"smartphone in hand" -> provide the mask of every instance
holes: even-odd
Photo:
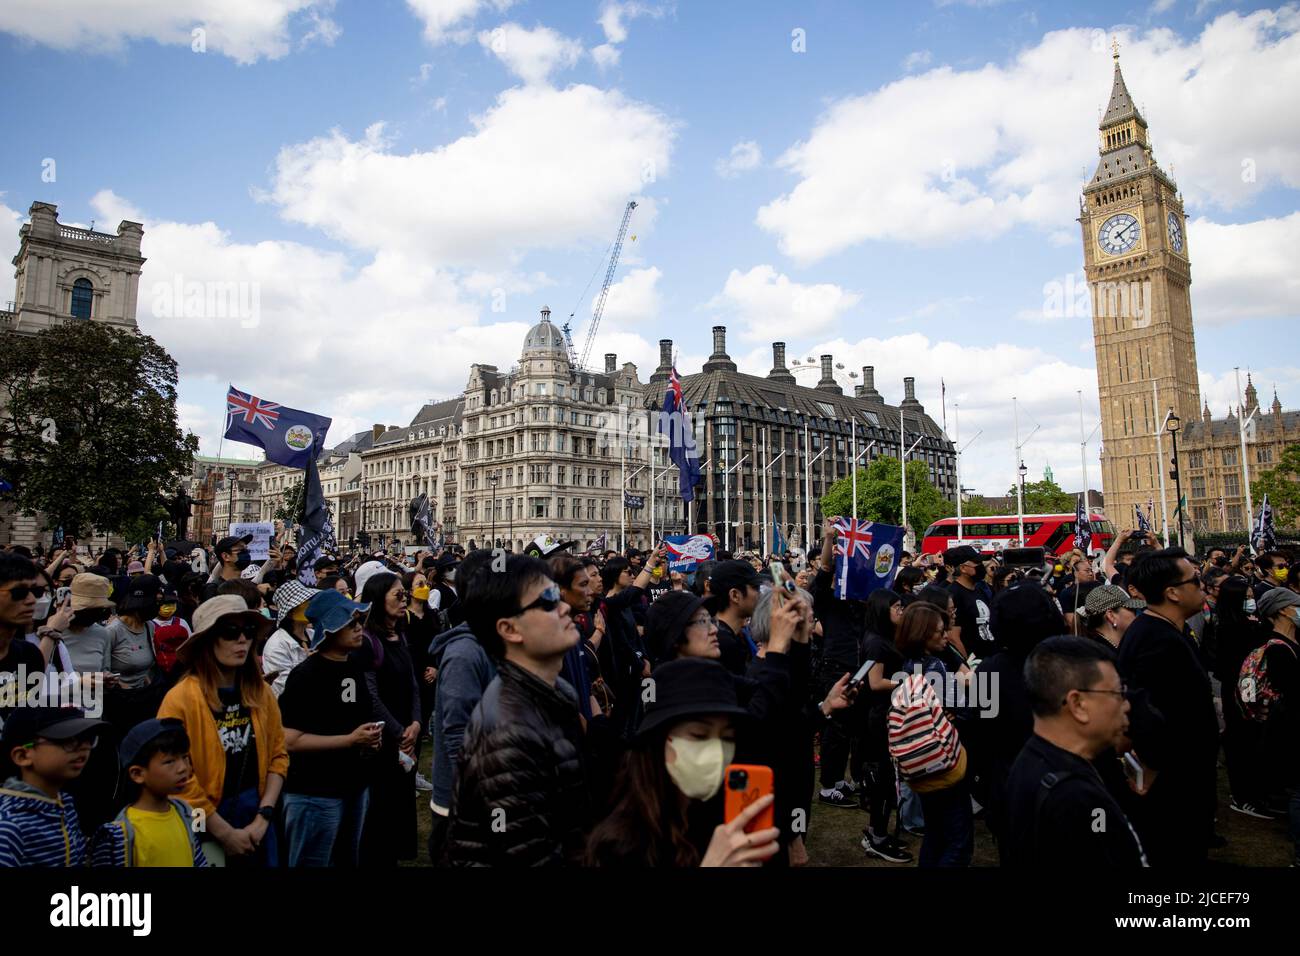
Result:
[[[729,823],[756,801],[774,792],[774,775],[770,766],[733,764],[726,768],[724,776],[725,795],[724,822]],[[774,824],[774,803],[753,819],[745,828],[746,833],[772,828]]]
[[[850,690],[857,691],[865,681],[870,670],[877,661],[871,660],[867,660],[851,678],[848,687]]]

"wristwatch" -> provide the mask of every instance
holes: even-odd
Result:
[[[274,819],[275,810],[273,806],[260,806],[256,814],[270,822]]]
[[[823,716],[827,720],[831,719],[833,715],[833,711],[827,708],[827,703],[825,699],[818,704],[818,710]]]

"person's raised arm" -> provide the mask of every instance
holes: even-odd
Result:
[[[1117,573],[1116,560],[1124,543],[1128,541],[1133,533],[1133,529],[1124,529],[1115,539],[1103,558],[1102,569],[1108,583],[1113,576]]]

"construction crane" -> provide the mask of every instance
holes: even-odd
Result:
[[[583,350],[580,357],[576,355],[572,339],[570,325],[567,321],[563,327],[571,364],[574,368],[585,368],[590,354],[596,332],[600,322],[621,254],[621,250],[625,240],[632,212],[638,205],[636,201],[629,201],[626,206],[617,235],[612,247],[605,278],[593,309],[592,318],[586,334]]]

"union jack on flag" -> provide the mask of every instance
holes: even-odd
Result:
[[[869,559],[871,555],[872,531],[873,522],[869,520],[857,520],[856,525],[856,533],[851,533],[851,528],[854,524],[854,519],[850,517],[839,517],[834,520],[834,526],[837,534],[835,546],[835,554],[842,556],[846,554],[851,543],[853,555]]]
[[[229,416],[242,416],[245,424],[257,424],[271,431],[275,430],[275,423],[279,418],[280,404],[261,400],[253,396],[231,388],[227,397]]]

